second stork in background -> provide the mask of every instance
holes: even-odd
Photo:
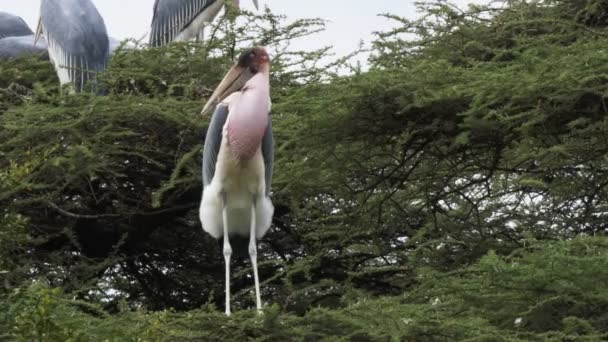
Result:
[[[30,28],[21,17],[5,12],[0,11],[0,59],[15,58],[30,55],[38,55],[43,56],[46,52],[46,44],[43,42],[35,46],[34,43],[34,34]]]
[[[5,12],[0,11],[0,39],[8,37],[13,37],[33,35],[33,33],[29,27],[21,17]]]
[[[224,5],[226,0],[156,0],[154,6],[149,45],[157,47],[165,45],[175,41],[188,41],[194,39],[202,39],[205,26],[211,23],[218,14]],[[239,9],[239,0],[232,0],[235,7]],[[258,8],[258,0],[253,0],[255,7]]]
[[[36,40],[42,33],[46,37],[49,55],[54,66],[61,84],[72,84],[74,91],[79,92],[83,91],[87,83],[95,80],[96,74],[106,68],[109,57],[109,40],[104,21],[91,0],[42,0],[39,23],[36,32]]]

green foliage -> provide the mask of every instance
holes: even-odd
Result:
[[[168,47],[150,49],[135,41],[128,42],[113,55],[108,70],[99,77],[109,96],[98,97],[87,94],[71,95],[58,88],[54,74],[39,73],[36,78],[26,70],[37,70],[42,66],[49,68],[48,62],[35,59],[2,61],[2,67],[8,69],[5,92],[15,95],[15,100],[8,102],[0,117],[0,164],[3,168],[0,201],[12,215],[18,215],[28,224],[14,227],[25,229],[27,240],[21,240],[19,253],[6,252],[13,259],[22,261],[22,267],[7,267],[7,279],[40,278],[89,300],[103,300],[115,310],[121,300],[128,299],[129,305],[158,309],[173,307],[177,309],[192,308],[222,297],[223,285],[218,280],[223,270],[216,243],[199,229],[197,210],[201,192],[200,173],[200,154],[207,121],[199,116],[203,97],[209,95],[242,47],[250,46],[255,37],[265,36],[263,43],[278,53],[273,56],[273,88],[278,99],[285,87],[327,77],[332,68],[319,62],[326,56],[326,49],[308,52],[289,49],[289,41],[310,34],[323,27],[323,21],[314,19],[284,23],[285,19],[267,12],[257,16],[246,13],[239,15],[239,25],[229,18],[220,21],[204,44],[174,44]],[[201,281],[191,282],[193,275]]]
[[[530,341],[601,340],[608,337],[608,293],[596,285],[608,282],[608,240],[604,238],[580,238],[575,240],[552,243],[533,242],[527,247],[514,251],[509,257],[500,257],[491,251],[477,263],[457,272],[421,272],[418,285],[409,292],[399,296],[360,299],[338,310],[314,308],[302,316],[285,313],[276,305],[266,307],[263,315],[256,315],[254,311],[241,311],[229,318],[212,307],[180,313],[169,310],[160,312],[126,311],[111,315],[97,305],[70,298],[59,291],[39,284],[15,290],[6,302],[0,302],[7,314],[0,324],[6,338],[18,340],[58,340],[85,341],[102,337],[111,341],[195,340],[202,341],[231,340],[290,341],[311,340],[334,341],[376,341],[409,340],[444,341],[452,340],[481,341]]]
[[[36,57],[26,57],[14,59],[3,60],[0,66],[0,87],[4,90],[10,90],[11,85],[18,85],[27,89],[32,89],[36,83],[41,83],[47,86],[53,86],[58,82],[53,66],[46,60]]]
[[[100,81],[109,96],[69,95],[59,88],[49,63],[36,59],[0,61],[0,276],[0,303],[8,314],[1,321],[2,339],[94,340],[101,335],[109,340],[318,340],[375,341],[398,340],[540,341],[599,340],[608,338],[608,308],[606,262],[607,163],[608,159],[606,95],[608,82],[606,0],[550,0],[540,2],[509,0],[498,6],[472,6],[463,11],[444,1],[422,2],[418,21],[387,14],[396,28],[376,35],[367,72],[350,66],[347,58],[331,60],[331,50],[295,51],[290,43],[323,29],[323,20],[307,19],[289,23],[267,10],[259,15],[229,12],[214,28],[205,43],[178,43],[155,50],[135,41],[118,50]],[[262,317],[244,309],[252,307],[250,270],[245,259],[233,263],[234,319],[222,316],[224,267],[220,246],[200,229],[197,212],[201,192],[200,156],[207,119],[198,116],[203,103],[242,47],[265,44],[272,53],[272,115],[276,152],[272,194],[275,210],[272,231],[260,241],[259,261],[263,300],[271,304]]]

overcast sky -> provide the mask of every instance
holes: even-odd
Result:
[[[416,16],[414,0],[309,0],[305,1],[291,0],[259,0],[260,6],[268,6],[277,14],[284,14],[290,19],[318,17],[329,20],[327,31],[319,34],[312,39],[300,42],[298,47],[305,49],[333,45],[336,53],[343,55],[356,50],[360,40],[368,42],[373,39],[372,32],[390,29],[392,23],[384,18],[376,16],[381,13],[390,13],[411,18]],[[152,16],[154,0],[93,0],[105,21],[109,35],[120,40],[126,38],[141,38],[148,33]],[[0,11],[5,11],[22,16],[34,31],[39,12],[40,0],[0,0]],[[452,3],[463,6],[471,2],[481,3],[488,0],[451,0]],[[248,9],[254,9],[251,0],[241,0],[241,5]]]

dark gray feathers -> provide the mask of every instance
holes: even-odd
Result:
[[[265,169],[265,188],[266,196],[270,196],[270,191],[272,180],[273,167],[274,151],[274,145],[272,128],[272,124],[270,118],[268,123],[261,146]]]
[[[216,1],[223,1],[221,0],[156,0],[154,6],[154,10],[150,36],[150,46],[160,46],[165,45],[173,41],[185,27],[186,27],[201,13],[209,6]]]
[[[0,11],[0,39],[8,37],[25,36],[29,35],[33,35],[32,31],[21,17],[5,12]]]
[[[34,46],[34,35],[27,35],[29,36],[9,37],[0,40],[0,59],[16,58],[18,57],[30,55],[38,55],[46,59],[48,58],[47,48],[44,41],[40,41]]]
[[[76,91],[81,91],[88,80],[94,77],[95,72],[105,69],[109,56],[109,40],[104,21],[94,5],[90,0],[42,0],[41,9],[41,22],[44,34],[47,40],[50,55],[57,67],[68,68],[69,78],[73,84]]]
[[[209,125],[205,139],[203,154],[203,185],[206,186],[210,184],[215,174],[216,165],[218,156],[223,139],[222,132],[229,113],[228,105],[224,104],[220,104],[216,108]],[[265,181],[265,195],[269,197],[272,179],[274,151],[274,146],[271,120],[269,120],[261,145],[262,156],[264,161]]]
[[[207,132],[203,152],[203,185],[205,186],[211,183],[214,176],[218,156],[222,141],[222,131],[228,115],[228,105],[221,104],[217,106],[215,111],[212,116]]]

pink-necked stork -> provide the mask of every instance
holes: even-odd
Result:
[[[203,109],[203,114],[215,105],[215,110],[211,119],[205,140],[203,155],[203,191],[199,214],[203,229],[216,239],[223,237],[223,252],[226,266],[225,273],[226,314],[230,315],[230,260],[232,253],[231,238],[248,238],[248,251],[252,264],[255,286],[256,307],[258,311],[262,309],[257,264],[257,251],[256,240],[262,237],[268,230],[271,224],[274,208],[269,198],[273,166],[273,139],[270,115],[270,86],[269,82],[270,62],[266,50],[258,47],[247,50],[240,57],[238,61],[227,73]]]

